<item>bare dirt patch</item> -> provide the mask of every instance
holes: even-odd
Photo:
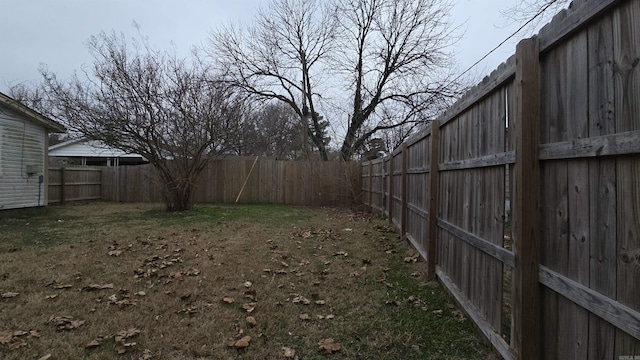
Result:
[[[493,355],[439,284],[424,282],[422,263],[408,261],[414,253],[384,221],[344,209],[314,209],[272,205],[242,206],[201,205],[189,213],[171,214],[162,211],[162,205],[94,203],[77,206],[52,207],[42,213],[0,217],[0,294],[10,294],[0,298],[0,357],[4,359],[44,358],[131,359],[310,359],[317,358],[372,359],[487,358]]]

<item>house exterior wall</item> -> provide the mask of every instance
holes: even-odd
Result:
[[[8,109],[0,107],[0,210],[38,206],[42,206],[47,204],[46,196],[47,180],[44,175],[46,167],[45,158],[47,132],[45,128],[30,121],[18,114]],[[39,175],[43,175],[43,184],[39,183]]]

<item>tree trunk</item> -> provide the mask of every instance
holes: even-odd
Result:
[[[172,181],[165,184],[164,195],[166,210],[170,212],[174,212],[187,211],[193,209],[192,188],[190,181]]]

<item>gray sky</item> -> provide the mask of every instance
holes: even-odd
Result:
[[[61,78],[67,77],[75,70],[80,70],[83,64],[90,64],[92,59],[84,44],[87,39],[103,30],[122,32],[129,38],[137,36],[137,31],[133,24],[134,20],[154,46],[161,49],[175,48],[179,55],[186,57],[192,47],[206,42],[209,31],[217,25],[231,21],[250,22],[256,8],[268,0],[0,0],[0,92],[7,92],[8,85],[41,80],[38,70],[40,64],[44,64]],[[517,26],[504,27],[505,22],[501,17],[500,10],[513,5],[516,0],[454,0],[455,4],[452,14],[453,21],[466,29],[464,37],[456,46],[460,71],[464,70],[509,35]],[[492,55],[473,71],[476,76],[484,76],[509,57],[514,51],[517,40],[512,40]]]

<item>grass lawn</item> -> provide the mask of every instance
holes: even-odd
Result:
[[[476,359],[496,358],[440,284],[424,281],[424,263],[407,262],[414,253],[383,220],[342,209],[316,209],[274,205],[234,206],[199,205],[189,213],[165,214],[160,204],[95,203],[0,213],[0,358],[5,359],[322,359]]]

